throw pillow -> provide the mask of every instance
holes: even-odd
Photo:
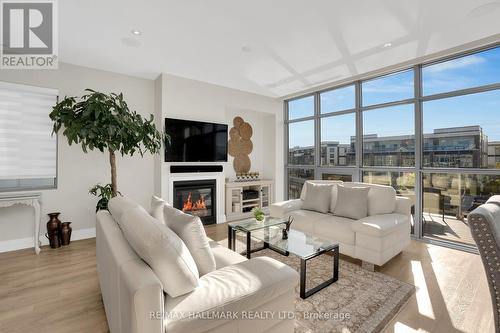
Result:
[[[203,225],[199,217],[186,214],[179,210],[174,208],[169,205],[164,205],[164,212],[165,224],[170,228],[183,240],[194,259],[201,276],[213,271],[216,269],[216,261],[209,244],[209,240],[206,235]]]
[[[164,291],[174,298],[192,291],[198,286],[199,274],[196,264],[188,249],[181,239],[169,228],[152,217],[141,207],[126,210],[122,215],[118,223],[125,237],[130,245],[134,250],[152,269],[162,283]]]
[[[108,205],[108,209],[114,220],[118,222],[123,214],[125,212],[130,209],[140,207],[138,204],[128,198],[124,197],[120,195],[117,195],[109,200]]]
[[[164,215],[163,211],[164,206],[169,204],[166,201],[161,198],[156,196],[152,196],[151,202],[151,206],[150,215],[158,220],[162,223],[164,223]]]
[[[363,218],[367,216],[368,208],[368,193],[370,189],[369,187],[346,187],[339,184],[337,187],[337,201],[334,212],[334,215],[338,216],[345,217],[357,220]]]
[[[305,183],[306,189],[305,199],[303,204],[302,209],[316,211],[322,213],[328,213],[331,203],[332,184],[318,184],[307,182]]]

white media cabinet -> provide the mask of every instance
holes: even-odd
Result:
[[[261,208],[267,215],[269,212],[269,205],[273,203],[273,180],[257,180],[253,181],[226,182],[226,202],[225,209],[227,222],[251,217],[253,216],[251,210],[256,207]],[[258,197],[252,198],[244,198],[244,192],[249,190],[258,192]]]

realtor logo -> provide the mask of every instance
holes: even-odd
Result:
[[[2,24],[1,25],[2,46],[0,67],[12,69],[57,69],[57,21],[56,0],[33,0],[29,2],[16,0],[0,0]]]

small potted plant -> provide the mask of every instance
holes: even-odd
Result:
[[[113,197],[113,191],[112,184],[107,184],[103,186],[99,184],[98,184],[89,190],[89,193],[100,198],[96,206],[96,212],[100,210],[104,210],[108,209],[108,204],[109,200]],[[120,194],[119,192],[116,193]]]
[[[252,209],[252,212],[256,220],[260,222],[264,221],[265,217],[265,215],[263,211],[260,208],[256,207]]]

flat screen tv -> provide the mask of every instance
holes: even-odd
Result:
[[[165,162],[227,162],[228,125],[220,124],[185,120],[169,118],[165,118],[165,133],[170,136],[170,143],[167,142],[165,146]]]

